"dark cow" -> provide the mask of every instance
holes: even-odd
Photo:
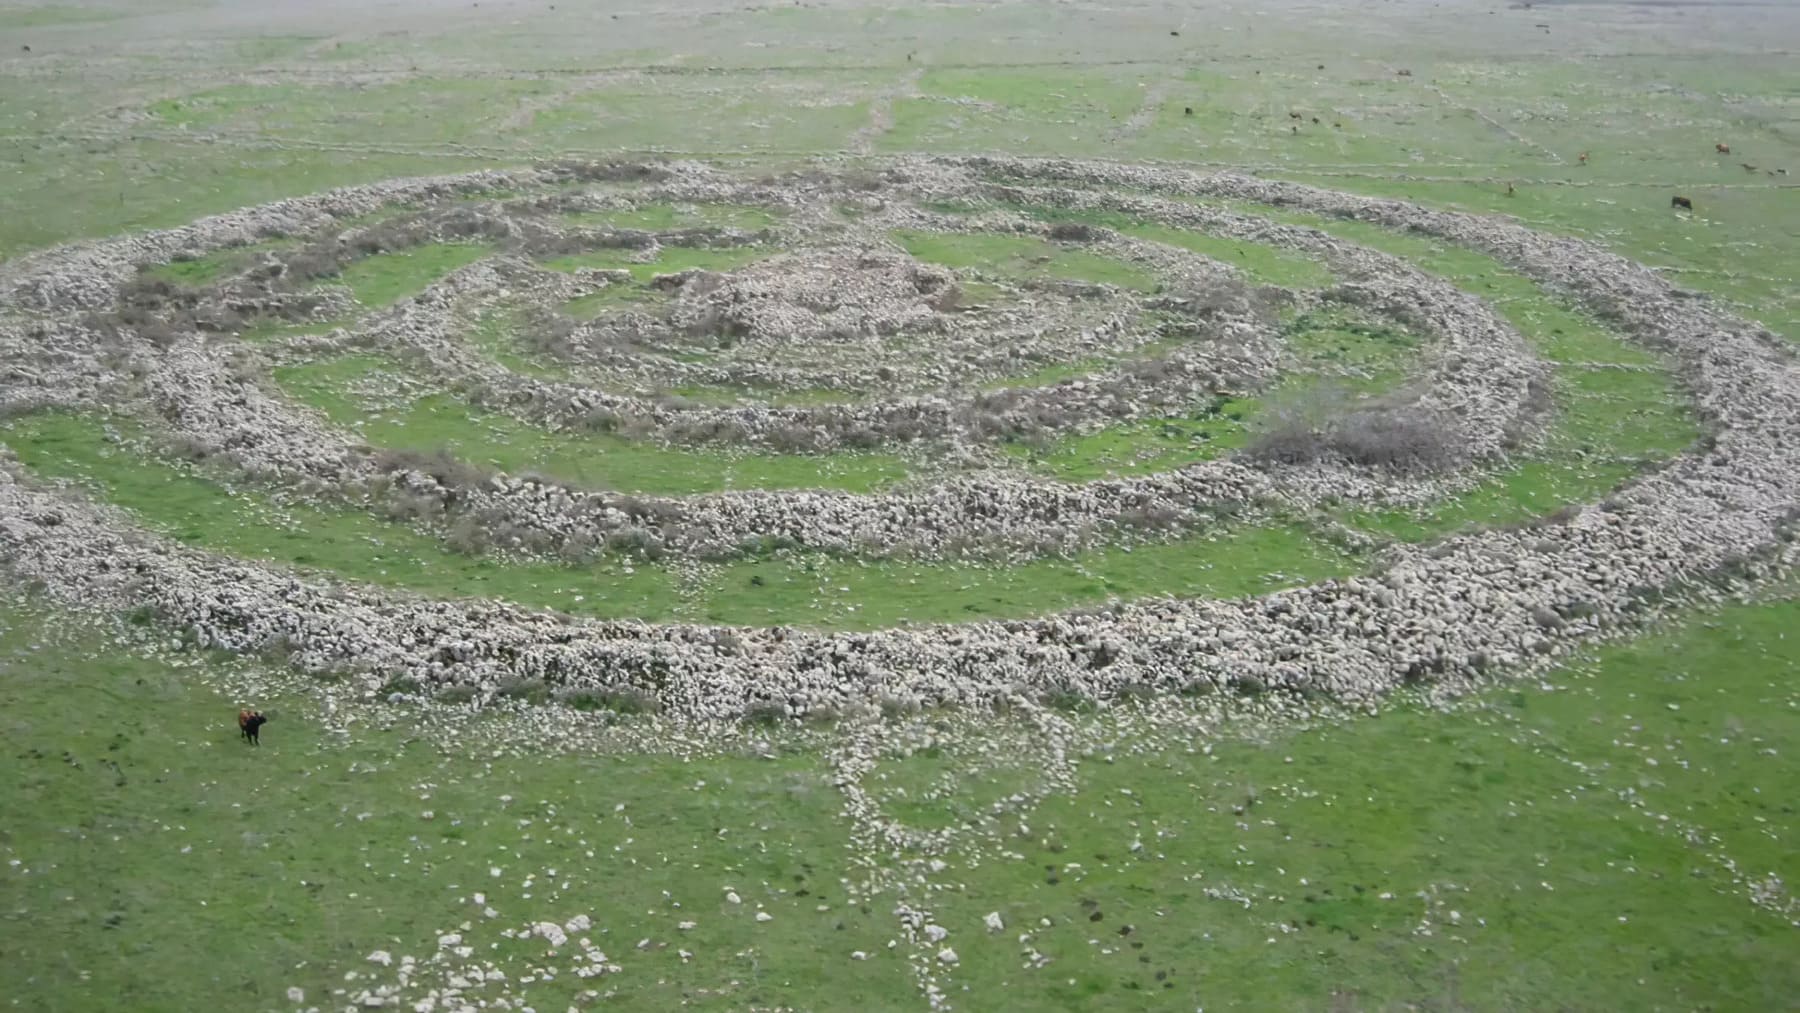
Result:
[[[256,710],[247,709],[239,711],[238,720],[242,738],[252,744],[259,744],[259,728],[270,719],[261,712]]]
[[[1724,143],[1716,143],[1715,148],[1716,152],[1722,154],[1729,154],[1731,150],[1729,145]]]
[[[1671,207],[1680,209],[1693,210],[1693,206],[1691,200],[1684,196],[1672,196]]]

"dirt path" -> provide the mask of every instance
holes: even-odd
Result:
[[[871,102],[869,122],[855,131],[849,140],[849,150],[858,155],[873,154],[875,141],[893,128],[893,102],[897,99],[919,97],[918,87],[924,68],[915,66],[907,71],[895,85],[878,93]]]
[[[1173,85],[1172,81],[1165,78],[1158,80],[1146,89],[1139,107],[1122,123],[1107,136],[1108,142],[1116,142],[1134,138],[1153,122],[1158,111],[1166,99]]]
[[[1558,153],[1520,134],[1496,120],[1480,109],[1474,106],[1460,103],[1434,84],[1427,86],[1447,107],[1460,109],[1476,117],[1489,127],[1501,133],[1514,142],[1544,154],[1557,164],[1563,164],[1564,160]]]

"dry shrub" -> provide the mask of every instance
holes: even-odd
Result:
[[[665,554],[665,547],[660,537],[646,528],[636,526],[614,531],[605,537],[605,547],[607,551],[620,554],[636,556],[649,561],[656,561]]]
[[[284,285],[291,288],[302,287],[316,281],[337,276],[348,258],[335,241],[323,241],[310,244],[282,258],[283,269],[280,276]]]
[[[767,444],[771,449],[784,453],[806,453],[818,449],[825,435],[796,421],[779,425],[771,429],[767,436]]]
[[[1451,468],[1462,460],[1461,436],[1450,419],[1439,412],[1414,403],[1357,402],[1340,389],[1328,386],[1313,389],[1269,407],[1247,443],[1244,452],[1253,459],[1284,464],[1302,464],[1331,459],[1399,473],[1423,473]]]
[[[1163,531],[1175,529],[1181,525],[1184,517],[1184,512],[1170,504],[1162,503],[1151,503],[1121,510],[1116,516],[1116,522],[1127,529],[1145,531]]]
[[[1092,242],[1101,237],[1102,231],[1084,223],[1063,222],[1053,225],[1048,231],[1048,235],[1051,240],[1066,242]]]
[[[534,308],[526,313],[517,331],[522,343],[531,351],[557,358],[569,358],[578,345],[575,338],[582,325],[572,317],[543,308]]]
[[[662,706],[652,693],[631,687],[598,689],[573,689],[560,695],[559,702],[577,711],[591,712],[605,710],[623,714],[658,713]]]
[[[402,449],[382,449],[375,454],[373,460],[378,471],[384,475],[402,471],[416,471],[427,475],[446,488],[454,490],[469,489],[487,480],[488,473],[477,466],[458,458],[447,449],[441,448],[430,452]]]
[[[671,178],[672,173],[665,166],[653,163],[621,161],[591,162],[571,162],[558,163],[550,167],[557,182],[615,182],[660,181]]]

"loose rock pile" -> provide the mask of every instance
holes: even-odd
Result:
[[[292,493],[381,489],[442,502],[444,513],[511,525],[542,549],[639,530],[675,555],[725,555],[761,538],[866,555],[948,556],[975,539],[1019,555],[1082,548],[1146,526],[1203,525],[1210,509],[1337,499],[1406,500],[1465,481],[1543,428],[1545,365],[1482,303],[1395,260],[1311,230],[1199,206],[1183,198],[1234,198],[1373,222],[1484,251],[1612,321],[1631,339],[1669,353],[1713,431],[1702,447],[1556,524],[1459,536],[1428,547],[1394,549],[1384,572],[1237,602],[1155,600],[1087,614],[853,634],[586,621],[494,603],[430,601],[219,558],[138,531],[116,511],[44,486],[8,459],[0,473],[0,561],[72,604],[148,608],[212,646],[238,651],[282,647],[304,668],[351,668],[374,686],[396,677],[491,692],[518,678],[652,696],[666,712],[703,719],[955,703],[986,707],[1019,697],[1282,688],[1363,700],[1408,681],[1454,680],[1556,654],[1721,574],[1750,573],[1787,538],[1800,500],[1800,371],[1779,339],[1594,246],[1487,219],[1243,177],[1088,163],[979,158],[902,160],[855,186],[829,170],[750,182],[690,164],[588,170],[653,180],[635,191],[465,203],[487,189],[535,192],[576,172],[554,169],[375,185],[238,212],[177,230],[57,250],[0,266],[0,410],[116,403],[129,391],[170,436]],[[1280,371],[1283,353],[1267,307],[1283,297],[1309,306],[1343,302],[1402,322],[1432,339],[1408,405],[1454,424],[1455,474],[1406,474],[1330,456],[1279,466],[1229,456],[1161,474],[1078,484],[978,472],[872,494],[755,491],[680,498],[625,497],[500,475],[469,488],[383,462],[353,438],[268,392],[243,355],[307,356],[374,347],[474,392],[484,403],[551,426],[609,421],[643,438],[818,450],[930,440],[964,450],[1029,427],[1062,434],[1159,414],[1201,392],[1262,390]],[[138,266],[277,235],[324,236],[336,221],[404,201],[425,207],[406,236],[481,236],[500,252],[355,325],[276,353],[249,353],[222,328],[237,313],[340,313],[342,295],[297,303],[299,261],[280,254],[182,304],[176,333],[90,323],[133,291]],[[474,314],[508,302],[552,306],[630,280],[615,271],[550,272],[531,258],[603,246],[651,253],[666,245],[767,246],[771,256],[734,271],[681,273],[653,281],[661,309],[627,308],[556,332],[568,378],[512,373],[462,339]],[[963,274],[918,263],[880,237],[900,229],[1041,236],[1119,258],[1155,274],[1162,293],[1036,283],[1013,305],[967,310],[958,300]],[[1092,226],[1053,226],[1004,209],[972,217],[926,209],[960,201],[1107,211],[1299,250],[1328,262],[1339,283],[1319,292],[1259,293],[1223,264]],[[596,231],[562,226],[552,213],[677,200],[780,206],[788,217],[772,230]],[[827,405],[685,404],[631,391],[674,381],[842,389],[860,398]],[[1029,363],[1134,351],[1169,336],[1186,336],[1152,371],[1123,365],[1080,380],[1002,391],[979,389]],[[338,234],[357,250],[382,242],[377,223]],[[696,365],[672,353],[698,344],[721,356]],[[848,202],[862,211],[848,227],[829,208]],[[315,237],[308,256],[335,255]]]

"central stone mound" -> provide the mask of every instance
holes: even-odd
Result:
[[[869,248],[835,247],[776,256],[730,273],[691,271],[658,280],[677,293],[668,321],[685,336],[787,344],[862,342],[905,333],[939,334],[947,327],[943,315],[957,306],[963,296],[956,278],[948,269],[919,262],[904,253]]]

